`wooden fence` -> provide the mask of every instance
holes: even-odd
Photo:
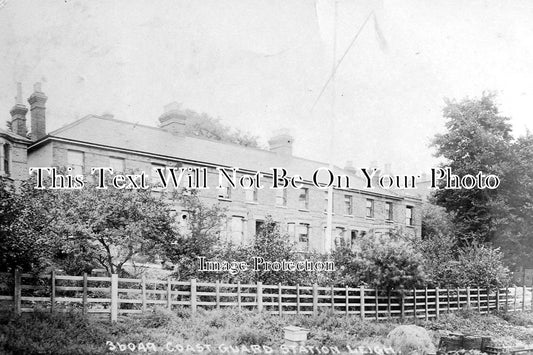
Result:
[[[326,309],[336,314],[377,320],[391,318],[415,317],[428,319],[461,309],[469,309],[482,313],[487,313],[494,310],[514,311],[533,310],[533,287],[510,287],[490,291],[475,287],[457,288],[417,289],[389,293],[362,286],[356,288],[346,287],[292,286],[282,285],[244,284],[208,283],[195,280],[186,281],[119,278],[116,274],[110,277],[76,276],[58,275],[54,272],[36,277],[16,271],[12,274],[0,273],[0,304],[13,309],[17,313],[32,312],[37,309],[55,311],[78,309],[85,314],[92,313],[109,315],[112,321],[117,320],[118,315],[147,312],[157,306],[175,310],[179,307],[189,308],[193,314],[198,308],[217,309],[224,307],[235,307],[241,309],[250,309],[282,315],[289,314],[315,314]]]

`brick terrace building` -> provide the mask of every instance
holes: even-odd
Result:
[[[293,138],[288,134],[283,132],[269,139],[270,150],[265,150],[197,137],[188,136],[183,132],[188,118],[174,105],[168,105],[159,119],[160,127],[152,127],[115,119],[110,115],[99,116],[90,115],[52,132],[46,133],[45,103],[47,99],[37,83],[29,100],[31,113],[31,133],[27,135],[25,117],[27,110],[21,100],[20,87],[15,107],[11,111],[11,131],[0,131],[0,142],[3,146],[3,157],[0,174],[14,180],[21,180],[28,177],[27,167],[72,167],[74,172],[89,176],[92,167],[111,167],[118,171],[143,171],[151,175],[156,167],[208,167],[208,189],[201,191],[200,196],[206,203],[219,203],[227,208],[227,222],[222,228],[222,236],[237,243],[250,241],[267,216],[271,215],[299,246],[303,250],[327,251],[342,239],[349,243],[356,242],[358,237],[366,233],[386,233],[394,227],[420,238],[421,228],[420,199],[404,194],[400,190],[365,189],[362,177],[355,174],[355,169],[350,166],[343,169],[335,168],[335,173],[351,176],[351,189],[333,189],[333,245],[326,245],[325,227],[326,223],[327,190],[317,188],[310,182],[313,172],[329,164],[292,156]],[[239,168],[238,176],[260,172],[268,174],[263,183],[267,188],[256,190],[218,188],[218,167]],[[300,174],[305,180],[303,189],[289,189],[276,190],[268,188],[271,184],[269,173],[273,167],[285,168],[289,175]],[[176,205],[177,217],[182,221],[186,221],[188,213]]]

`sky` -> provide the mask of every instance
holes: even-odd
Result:
[[[264,146],[277,128],[288,128],[294,137],[293,155],[343,165],[350,159],[356,167],[367,167],[373,161],[391,164],[393,172],[404,175],[426,172],[438,162],[429,146],[432,136],[444,130],[444,98],[457,99],[480,97],[484,91],[495,91],[502,114],[510,117],[516,137],[533,128],[533,2],[525,0],[445,1],[407,0],[338,0],[336,18],[333,0],[289,0],[239,1],[235,0],[187,1],[118,0],[112,1],[0,0],[0,107],[6,122],[16,94],[16,82],[22,82],[24,98],[29,97],[34,82],[40,81],[47,96],[47,129],[51,131],[89,114],[111,113],[117,119],[155,126],[165,104],[176,101],[186,108],[221,118],[223,123],[258,136]],[[332,71],[334,53],[337,62],[348,48],[332,82],[317,102],[317,98]],[[372,11],[376,14],[380,37],[372,17],[351,47],[351,40]]]

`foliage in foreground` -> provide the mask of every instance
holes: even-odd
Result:
[[[28,354],[94,354],[113,353],[106,350],[106,341],[125,343],[153,343],[162,347],[168,342],[175,344],[248,345],[256,344],[277,347],[283,342],[283,327],[290,325],[300,326],[309,329],[307,345],[314,346],[362,346],[389,345],[387,337],[388,333],[402,322],[397,320],[376,322],[369,320],[362,321],[359,317],[344,317],[325,312],[320,313],[316,316],[287,316],[283,317],[233,309],[225,309],[217,311],[201,311],[193,318],[187,310],[178,309],[171,312],[164,309],[157,310],[139,317],[124,318],[112,325],[105,321],[89,319],[77,313],[65,314],[36,313],[19,316],[4,314],[0,319],[0,352],[7,354],[23,353]],[[499,344],[507,345],[533,344],[533,335],[524,328],[516,325],[533,325],[533,313],[525,312],[518,315],[480,315],[476,313],[463,311],[455,314],[442,315],[440,320],[426,321],[406,319],[404,324],[416,324],[428,329],[436,346],[440,337],[451,332],[490,336]]]

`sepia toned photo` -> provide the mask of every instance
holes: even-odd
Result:
[[[0,0],[0,239],[0,354],[522,354],[533,354],[533,112],[533,3],[528,1],[316,0],[221,1],[63,0]]]

